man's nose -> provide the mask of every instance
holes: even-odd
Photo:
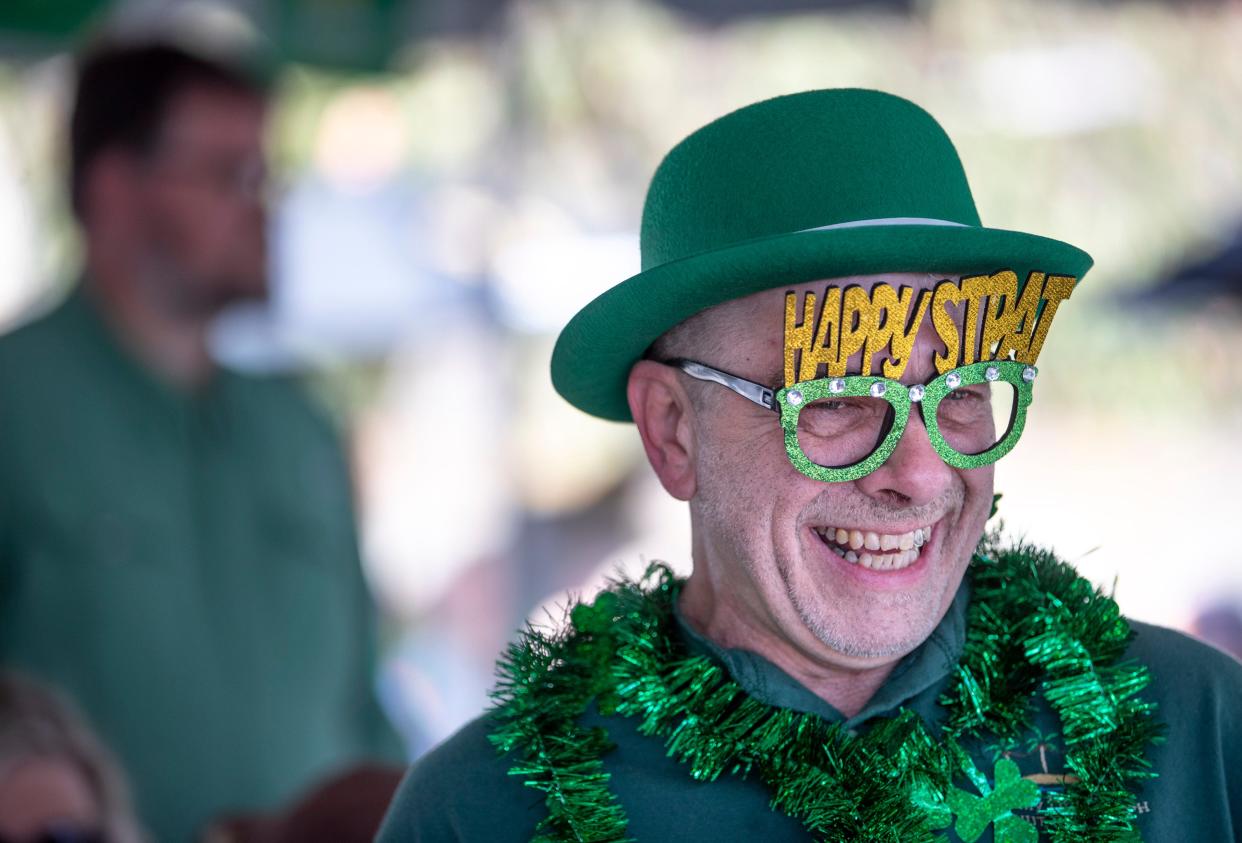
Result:
[[[859,489],[870,496],[913,505],[926,504],[941,496],[953,481],[953,469],[945,463],[933,447],[920,412],[920,405],[911,406],[909,421],[895,449],[879,468],[856,481]]]

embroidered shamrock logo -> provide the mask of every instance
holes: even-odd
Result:
[[[971,765],[966,766],[967,774],[982,795],[978,796],[955,788],[947,794],[946,802],[957,819],[955,829],[963,843],[975,843],[990,823],[994,825],[994,843],[1038,843],[1038,831],[1032,824],[1011,813],[1014,808],[1034,807],[1039,802],[1039,790],[1036,783],[1023,779],[1017,764],[1006,758],[1000,758],[995,764],[993,776],[995,783],[994,787],[989,787],[986,778]]]

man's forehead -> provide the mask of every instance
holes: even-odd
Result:
[[[839,277],[777,287],[764,294],[793,292],[802,293],[811,292],[822,293],[825,289],[858,287],[869,292],[879,285],[887,285],[895,288],[908,287],[918,290],[932,290],[939,283],[945,280],[957,280],[961,277],[960,273],[930,272],[903,272]]]

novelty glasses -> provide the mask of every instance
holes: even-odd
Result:
[[[1017,361],[984,361],[953,369],[924,384],[907,385],[883,377],[854,375],[807,380],[776,390],[688,359],[663,361],[697,379],[717,383],[759,405],[779,413],[787,454],[794,467],[808,478],[828,482],[852,481],[871,473],[889,458],[906,428],[912,405],[917,403],[932,445],[943,461],[954,468],[969,469],[993,463],[1011,450],[1021,436],[1037,368]]]

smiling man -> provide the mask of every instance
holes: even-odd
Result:
[[[878,91],[842,90],[795,94],[745,107],[693,133],[666,157],[650,185],[642,227],[643,271],[584,307],[561,334],[551,363],[554,383],[565,398],[591,415],[635,423],[652,467],[668,493],[690,505],[693,574],[681,582],[662,566],[570,609],[570,626],[555,635],[529,632],[502,658],[496,708],[420,761],[409,773],[381,831],[381,841],[871,840],[1229,840],[1242,833],[1242,782],[1230,763],[1242,748],[1242,666],[1176,633],[1124,620],[1113,603],[1047,551],[984,534],[993,503],[993,465],[1019,442],[1039,374],[1036,363],[1056,313],[1092,262],[1084,252],[1060,241],[981,226],[958,156],[939,125],[916,105]]]
[[[690,503],[696,567],[681,593],[682,616],[716,643],[757,652],[848,715],[858,711],[900,659],[929,637],[953,600],[992,503],[992,468],[956,469],[944,463],[916,422],[877,469],[851,482],[825,483],[797,475],[787,454],[774,391],[769,402],[744,401],[729,391],[687,379],[715,379],[724,373],[689,359],[712,347],[709,337],[732,338],[711,351],[712,363],[765,385],[779,382],[784,356],[780,331],[787,300],[809,302],[825,289],[854,289],[871,294],[894,289],[929,290],[936,276],[889,275],[832,280],[795,290],[773,289],[711,308],[658,340],[650,357],[634,365],[629,382],[631,406],[651,462],[669,493]],[[820,464],[857,464],[870,455],[892,428],[892,404],[869,393],[862,396],[833,396],[803,402],[796,425],[799,449]],[[994,444],[996,423],[984,388],[961,387],[951,398],[956,416],[968,415],[982,430],[981,450]],[[919,329],[904,380],[915,385],[931,380],[935,335],[929,324]],[[850,356],[849,370],[860,370],[862,351]],[[695,431],[692,442],[677,433]]]

